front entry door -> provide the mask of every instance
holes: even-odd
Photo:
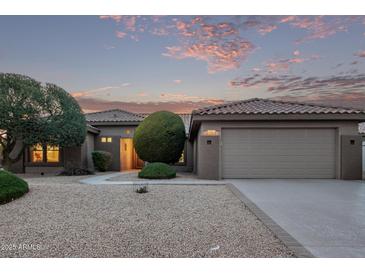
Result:
[[[121,171],[125,171],[135,169],[140,169],[142,168],[144,163],[138,156],[134,148],[133,142],[133,138],[121,138],[120,141],[120,169]]]
[[[133,169],[133,154],[134,150],[133,145],[133,139],[131,138],[121,138],[120,141],[120,155],[121,167],[121,171],[124,171]]]

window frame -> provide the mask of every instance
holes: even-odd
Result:
[[[47,146],[51,146],[47,144],[42,144],[43,152],[43,160],[40,162],[32,162],[32,154],[31,156],[32,150],[32,146],[30,146],[28,147],[25,159],[25,166],[63,166],[63,148],[59,146],[59,158],[58,162],[48,162],[47,155]]]

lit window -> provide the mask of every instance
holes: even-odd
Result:
[[[125,132],[126,134],[130,134],[131,132],[131,130],[130,129],[126,129]]]
[[[40,144],[38,144],[31,147],[31,162],[35,163],[39,162],[43,162],[43,146]]]
[[[47,156],[46,154],[47,162],[50,163],[55,163],[59,162],[59,146],[53,146],[47,145]]]
[[[217,130],[205,130],[204,132],[203,130],[202,136],[219,136],[219,131]]]
[[[179,163],[185,163],[185,160],[184,151],[183,151],[178,162]]]
[[[112,141],[112,137],[102,137],[101,140],[102,143],[111,143]]]

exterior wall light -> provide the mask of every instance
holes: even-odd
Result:
[[[215,130],[209,129],[211,130],[207,130],[203,131],[202,136],[219,136],[220,134],[218,133],[221,133],[217,130]]]

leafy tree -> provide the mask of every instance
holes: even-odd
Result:
[[[150,162],[174,163],[178,161],[184,147],[186,137],[184,124],[180,116],[171,112],[165,111],[159,111],[148,116],[137,128],[134,135],[134,145],[137,153],[140,158],[145,161]]]
[[[5,167],[9,167],[13,163],[18,161],[22,155],[26,146],[33,145],[40,143],[46,143],[52,145],[59,145],[63,147],[79,146],[83,143],[86,135],[86,121],[80,107],[76,101],[71,95],[61,88],[53,84],[48,83],[44,85],[30,77],[17,74],[0,73],[0,144],[3,150],[3,163]]]

